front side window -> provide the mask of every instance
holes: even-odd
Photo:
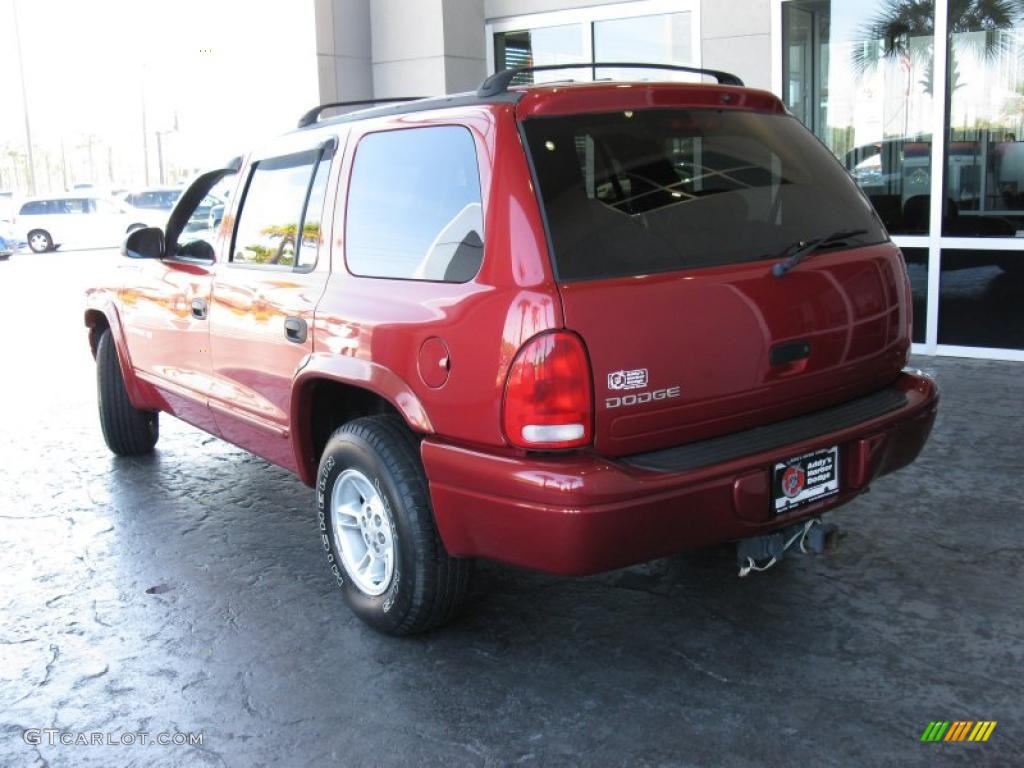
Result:
[[[259,161],[254,165],[241,206],[232,251],[232,263],[296,267],[297,238],[314,171],[321,154],[320,149]]]
[[[475,144],[468,130],[457,126],[437,126],[367,134],[358,144],[351,176],[346,219],[346,257],[349,271],[360,276],[455,282],[467,282],[476,275],[483,258],[483,215]]]
[[[886,237],[870,207],[832,155],[789,115],[695,109],[691,110],[643,110],[526,120],[524,126],[551,235],[557,275],[564,280],[598,279],[713,266],[773,258],[794,243],[839,232],[858,232],[842,241],[847,246],[885,241]]]
[[[323,241],[322,221],[330,166],[330,158],[324,157],[319,162],[311,186],[302,226],[302,235],[299,245],[298,264],[299,268],[312,268],[316,263],[320,246]]]

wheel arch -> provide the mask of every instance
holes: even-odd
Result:
[[[120,319],[113,307],[101,309],[95,306],[90,306],[84,312],[84,324],[88,329],[88,341],[91,353],[95,361],[99,341],[104,331],[109,331],[114,342],[129,399],[133,406],[140,409],[156,410],[152,403],[153,398],[147,396],[144,384],[136,377],[124,336]]]
[[[300,480],[311,487],[314,483],[321,453],[331,433],[345,423],[363,416],[385,413],[396,413],[414,433],[433,434],[433,427],[418,397],[396,374],[369,361],[330,356],[308,363],[294,381],[290,409],[291,433]]]

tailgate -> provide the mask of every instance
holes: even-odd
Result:
[[[634,453],[712,437],[818,410],[890,384],[904,364],[909,343],[900,256],[895,246],[887,244],[824,254],[779,279],[770,274],[770,262],[728,266],[699,272],[650,275],[637,278],[570,283],[560,286],[567,327],[579,333],[587,345],[594,376],[596,449],[607,456]]]

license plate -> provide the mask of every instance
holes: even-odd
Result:
[[[773,490],[772,495],[773,511],[776,515],[785,513],[799,506],[836,494],[839,490],[838,471],[838,446],[808,453],[775,464],[773,471]]]

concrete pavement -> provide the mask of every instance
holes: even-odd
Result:
[[[699,551],[591,578],[553,578],[482,562],[468,607],[456,624],[423,638],[399,640],[377,635],[350,615],[332,583],[319,544],[310,490],[283,471],[165,416],[154,456],[119,460],[105,450],[97,423],[92,363],[81,322],[81,288],[116,255],[109,251],[16,256],[0,266],[0,316],[4,330],[0,413],[0,766],[598,765],[825,766],[1024,765],[1024,706],[1021,695],[1024,636],[1022,457],[1024,364],[921,358],[915,362],[937,376],[944,397],[933,439],[917,465],[877,483],[871,493],[828,517],[846,532],[835,557],[790,558],[774,570],[740,581],[730,549]],[[100,745],[25,744],[24,730],[50,728],[69,734],[202,734],[202,744]],[[920,743],[925,727],[934,720],[998,720],[987,744]]]

